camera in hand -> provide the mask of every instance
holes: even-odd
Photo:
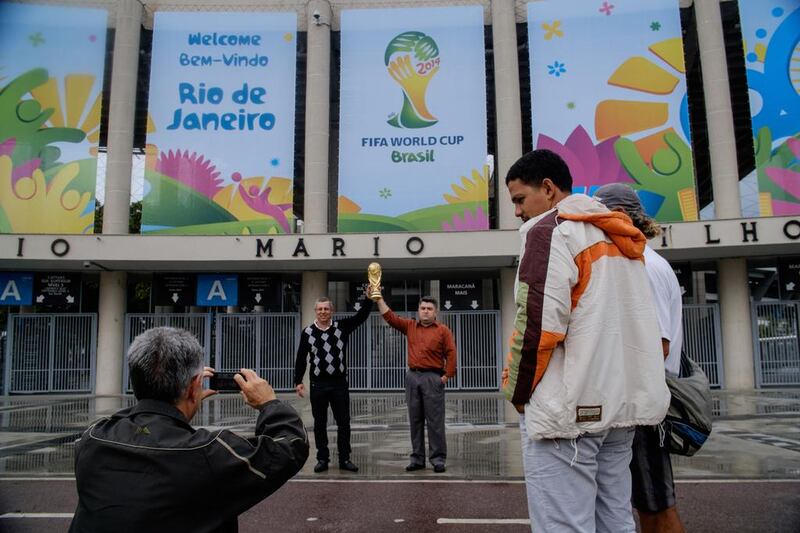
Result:
[[[236,372],[215,372],[215,374],[209,378],[209,387],[211,390],[215,390],[219,392],[239,392],[240,389],[234,378]]]

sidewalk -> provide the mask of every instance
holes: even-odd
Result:
[[[431,469],[408,474],[404,471],[410,449],[404,397],[402,393],[351,393],[351,404],[353,461],[361,467],[358,475],[340,471],[335,467],[323,474],[313,474],[314,451],[299,477],[310,479],[339,479],[356,477],[363,479],[522,480],[518,416],[498,393],[447,393],[448,468],[446,474],[434,474]],[[715,392],[715,426],[711,438],[699,454],[691,458],[672,456],[677,480],[729,479],[800,479],[800,389]],[[0,477],[73,477],[73,443],[91,421],[132,403],[133,397],[55,396],[0,396]],[[238,394],[211,397],[193,422],[204,427],[226,427],[247,434],[252,433],[254,418],[252,409],[244,405]],[[279,398],[290,403],[301,412],[313,441],[310,403],[293,395],[283,394]],[[330,426],[331,451],[335,454],[335,428]]]

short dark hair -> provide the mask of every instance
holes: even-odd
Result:
[[[431,303],[437,310],[438,308],[438,303],[436,299],[430,296],[424,296],[420,298],[420,304],[424,302],[425,303]]]
[[[176,404],[196,376],[203,372],[203,350],[196,338],[188,331],[170,327],[156,327],[146,331],[136,337],[128,350],[128,361],[130,378],[136,400],[153,399],[172,404]]]
[[[569,168],[562,158],[556,153],[546,149],[538,149],[525,154],[514,163],[508,171],[505,181],[506,185],[513,180],[521,180],[524,184],[539,187],[545,178],[549,178],[562,192],[572,193],[572,178]]]

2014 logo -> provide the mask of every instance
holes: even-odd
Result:
[[[403,94],[403,103],[400,112],[391,114],[387,122],[396,128],[425,128],[435,124],[439,121],[429,110],[426,101],[426,94],[430,81],[440,69],[440,60],[438,46],[432,37],[417,31],[410,31],[399,34],[392,39],[386,49],[384,61],[390,76],[401,87]]]

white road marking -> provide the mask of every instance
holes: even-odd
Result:
[[[39,518],[69,518],[71,519],[74,515],[74,513],[6,513],[1,515],[0,514],[0,519],[16,519]]]
[[[448,524],[471,525],[509,525],[513,524],[530,525],[530,519],[481,519],[477,518],[471,519],[447,518],[437,518],[437,524]]]

